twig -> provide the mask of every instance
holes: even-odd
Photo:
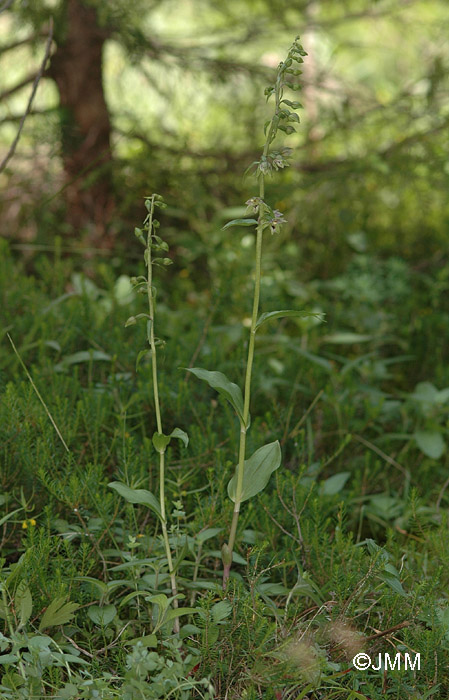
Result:
[[[364,639],[364,641],[371,641],[387,635],[397,631],[410,625],[412,623],[409,621],[404,621],[388,629],[374,634]]]
[[[286,535],[291,538],[300,545],[302,546],[303,542],[297,538],[290,532],[285,529],[276,519],[265,505],[265,504],[261,503],[262,507],[263,508],[265,512],[276,526]]]
[[[8,162],[13,156],[19,141],[25,121],[31,109],[34,98],[40,81],[42,77],[50,54],[53,37],[53,20],[51,17],[48,37],[44,57],[39,70],[34,80],[32,91],[24,114],[22,118],[15,138],[8,152],[0,164],[0,173],[4,170]],[[9,4],[0,8],[0,12],[9,7],[13,0],[9,0]]]
[[[361,436],[356,434],[352,434],[352,437],[372,450],[385,460],[388,463],[400,470],[404,474],[409,476],[409,471],[406,469],[395,460],[384,452],[374,444]]]
[[[38,73],[34,72],[25,77],[25,78],[14,86],[7,89],[0,94],[0,101],[2,102],[10,97],[20,90],[36,80]],[[23,118],[23,115],[20,117]]]
[[[67,635],[63,633],[63,636],[78,650],[82,653],[93,659],[98,655],[108,650],[114,646],[127,627],[131,624],[129,620],[120,631],[116,638],[108,645],[96,651],[94,655],[82,648],[71,638]]]
[[[324,391],[325,390],[321,389],[313,400],[308,408],[299,421],[290,433],[288,437],[292,438],[296,436],[301,426],[308,416],[316,404],[321,397]]]
[[[70,450],[67,445],[45,402],[35,384],[17,349],[9,333],[6,334],[19,361],[27,376],[35,392],[43,406],[52,424],[65,448],[68,453],[70,453]]]
[[[438,498],[436,503],[436,507],[437,511],[439,511],[441,502],[442,499],[445,491],[449,485],[449,476],[444,483],[439,493]]]

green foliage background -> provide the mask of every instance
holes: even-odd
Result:
[[[2,584],[14,621],[25,604],[21,581],[32,594],[32,615],[18,635],[27,649],[50,602],[64,597],[80,606],[65,624],[43,631],[55,644],[52,657],[29,656],[27,683],[5,661],[0,689],[6,698],[45,697],[165,697],[180,679],[211,680],[216,698],[446,698],[449,689],[448,664],[448,331],[447,5],[442,0],[330,3],[205,2],[97,3],[100,21],[112,30],[104,58],[105,90],[114,125],[114,176],[118,204],[106,249],[90,250],[87,231],[70,231],[65,223],[57,93],[49,80],[43,80],[14,158],[0,175],[2,218],[0,257],[0,481]],[[284,463],[261,496],[245,504],[239,529],[239,557],[227,598],[220,591],[220,546],[233,514],[225,489],[234,470],[237,441],[234,415],[213,393],[178,368],[194,363],[222,371],[242,384],[252,281],[253,233],[220,227],[230,218],[243,216],[245,199],[254,194],[254,181],[241,175],[258,154],[267,109],[261,96],[274,68],[298,30],[310,57],[304,79],[302,125],[290,143],[294,148],[293,165],[266,185],[269,199],[289,220],[280,237],[267,237],[263,263],[262,310],[301,308],[325,313],[325,321],[288,319],[265,326],[257,341],[250,449],[280,438]],[[151,566],[163,557],[155,522],[145,509],[124,504],[106,485],[117,479],[157,491],[157,465],[150,438],[155,429],[148,357],[135,366],[138,352],[145,344],[145,327],[123,328],[127,317],[143,310],[144,300],[130,291],[129,276],[144,272],[132,229],[142,219],[142,200],[151,191],[162,192],[169,205],[161,221],[175,261],[158,282],[158,333],[167,342],[160,356],[160,389],[166,423],[189,431],[191,445],[170,447],[168,500],[177,513],[172,545],[181,554],[185,537],[190,538],[179,569],[182,591],[204,611],[185,621],[184,644],[191,658],[166,635],[152,648],[129,647],[130,640],[150,635],[155,611],[128,593],[159,591]],[[39,2],[0,15],[2,46],[25,37],[64,10],[64,3]],[[362,634],[369,652],[421,652],[421,672],[355,673],[350,664]],[[21,80],[30,61],[39,64],[43,38],[0,54],[2,93]],[[3,100],[0,142],[6,153],[27,100],[26,88]],[[71,451],[67,455],[6,337],[9,332]],[[207,684],[175,690],[174,698],[207,697]],[[115,617],[103,627],[89,610],[112,604]],[[5,603],[0,609],[0,631],[9,637]],[[190,586],[197,555],[200,587]],[[198,533],[218,528],[201,546]],[[89,665],[65,659],[57,654],[75,654]]]

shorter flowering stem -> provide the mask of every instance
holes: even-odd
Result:
[[[150,198],[150,206],[148,220],[148,231],[146,253],[147,277],[147,293],[149,308],[149,328],[148,339],[151,350],[151,354],[153,385],[153,390],[156,416],[157,432],[163,434],[159,396],[157,366],[157,354],[154,329],[155,309],[155,302],[152,281],[152,240],[154,207],[155,195]],[[178,608],[177,590],[177,586],[167,528],[166,519],[165,496],[165,450],[159,451],[159,496],[161,515],[161,522],[162,532],[170,579],[174,608]],[[179,633],[179,618],[175,618],[173,629],[174,633]]]

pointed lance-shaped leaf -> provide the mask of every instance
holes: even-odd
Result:
[[[321,319],[323,314],[316,312],[310,312],[299,310],[280,310],[278,311],[266,312],[260,315],[255,326],[256,330],[262,326],[265,322],[279,318],[291,317],[304,318],[315,317]]]
[[[185,447],[187,447],[189,443],[189,438],[187,433],[186,432],[179,428],[174,428],[170,435],[170,437],[176,438],[182,441]]]
[[[244,424],[243,411],[244,411],[243,398],[241,390],[239,386],[231,381],[222,373],[218,371],[210,371],[200,368],[184,368],[189,372],[190,372],[200,379],[205,381],[221,395],[225,397],[234,408],[238,416],[241,423]]]
[[[246,218],[248,219],[235,219],[229,222],[224,226],[223,225],[222,230],[225,230],[231,227],[238,226],[248,227],[249,226],[257,226],[258,223],[257,220],[250,218]]]
[[[241,503],[254,496],[265,488],[271,475],[281,465],[281,451],[279,441],[275,441],[264,446],[258,449],[249,459],[244,461],[243,487],[241,497]],[[228,485],[228,494],[230,499],[235,503],[237,482],[237,467],[236,471]]]
[[[161,511],[159,502],[151,492],[145,489],[135,489],[130,487],[125,484],[115,481],[117,482],[111,482],[107,485],[113,489],[128,502],[134,504],[146,505],[148,507],[161,519]]]

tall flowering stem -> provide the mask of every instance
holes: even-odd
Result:
[[[288,135],[296,131],[293,124],[300,122],[295,110],[301,107],[300,103],[284,98],[284,88],[301,89],[298,85],[291,82],[291,77],[300,75],[302,71],[293,65],[303,63],[303,56],[307,55],[297,37],[289,50],[286,60],[279,64],[275,84],[265,89],[267,100],[274,95],[275,107],[273,116],[265,125],[266,138],[261,159],[253,164],[259,185],[259,196],[247,201],[248,213],[257,214],[255,273],[253,303],[246,369],[245,375],[243,413],[240,419],[240,436],[233,515],[227,544],[222,546],[222,556],[224,568],[223,577],[223,588],[226,588],[230,573],[240,511],[243,495],[247,433],[249,426],[252,372],[255,352],[255,341],[259,310],[261,280],[263,232],[268,229],[273,233],[277,232],[285,221],[281,212],[272,209],[265,201],[265,176],[288,165],[288,160],[292,149],[284,148],[279,151],[270,151],[270,146],[280,130]]]

